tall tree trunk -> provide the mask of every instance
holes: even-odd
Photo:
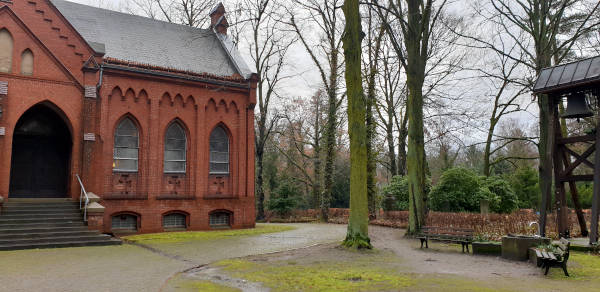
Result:
[[[394,108],[393,99],[390,95],[390,98],[387,98],[387,114],[386,133],[386,137],[388,144],[388,156],[390,165],[389,169],[392,177],[398,174],[395,151],[394,146],[393,127],[394,123]]]
[[[398,174],[396,161],[396,157],[394,145],[393,128],[392,122],[385,126],[387,127],[386,128],[386,137],[388,144],[388,159],[390,164],[389,171],[390,169],[390,174],[392,177]],[[388,113],[388,119],[393,118],[393,114],[391,117]]]
[[[264,199],[265,199],[263,183],[263,163],[264,153],[262,149],[256,148],[256,157],[257,163],[256,167],[257,171],[256,172],[256,192],[258,201],[257,204],[257,220],[261,220],[265,218],[264,207]]]
[[[538,146],[539,156],[539,181],[542,199],[540,209],[540,235],[545,236],[546,223],[545,210],[551,209],[551,203],[553,179],[553,163],[552,154],[553,142],[550,136],[550,105],[549,96],[545,94],[541,94],[537,96],[539,111],[539,142]],[[548,43],[541,40],[537,45],[536,73],[537,77],[543,68],[551,66],[551,56],[546,49],[540,49]]]
[[[431,9],[429,5],[423,8],[423,1],[415,0],[407,0],[408,12],[407,29],[405,40],[407,55],[406,75],[409,94],[407,108],[407,113],[409,121],[408,132],[408,150],[407,161],[409,196],[409,223],[407,234],[411,235],[419,232],[424,223],[426,214],[426,195],[425,191],[426,173],[426,163],[424,145],[423,93],[422,89],[424,81],[428,45],[427,40]],[[421,8],[428,9],[430,11],[421,11]]]
[[[402,120],[402,124],[399,126],[398,159],[398,174],[404,176],[407,172],[406,166],[407,162],[407,155],[406,151],[408,131],[407,126],[408,128],[408,118],[405,113],[405,115]]]
[[[492,142],[496,123],[496,120],[493,118],[490,119],[490,124],[487,135],[484,152],[484,159],[483,172],[486,177],[489,177],[491,173],[491,146]],[[494,108],[494,112],[492,116],[495,116],[495,113],[497,108]]]
[[[267,133],[266,126],[268,110],[268,104],[265,104],[265,99],[263,89],[263,81],[261,80],[258,85],[258,98],[260,111],[258,121],[257,119],[258,136],[255,142],[256,148],[255,152],[257,161],[256,170],[256,190],[257,210],[256,219],[261,220],[265,218],[264,207],[264,200],[265,198],[263,182],[263,171],[264,167],[263,163],[265,146],[267,137]]]
[[[374,149],[375,125],[373,114],[373,105],[375,101],[375,87],[374,68],[371,74],[373,76],[373,80],[369,80],[369,85],[367,97],[366,122],[366,136],[367,158],[367,184],[368,206],[370,218],[376,215],[376,168],[376,153]]]
[[[343,246],[357,248],[372,248],[368,234],[368,209],[367,186],[367,175],[366,118],[366,106],[363,94],[361,75],[361,39],[363,35],[361,28],[361,23],[358,0],[346,0],[343,6],[344,14],[346,18],[346,29],[343,37],[344,53],[346,64],[346,70],[345,75],[348,100],[348,130],[350,138],[351,179],[350,188],[350,214],[347,233]]]
[[[327,93],[328,95],[328,114],[325,132],[325,139],[326,157],[324,169],[324,187],[321,199],[321,221],[327,222],[332,193],[334,165],[335,161],[335,152],[336,140],[335,142],[337,119],[337,98],[338,52],[333,51],[332,54],[332,63],[331,67],[329,89]]]
[[[367,169],[367,187],[369,214],[373,219],[376,215],[376,174],[377,170],[376,159],[376,152],[374,148],[374,141],[376,133],[376,125],[374,117],[374,110],[376,99],[376,78],[378,70],[378,65],[381,41],[385,32],[385,28],[381,25],[376,36],[374,48],[369,47],[369,74],[367,82],[368,86],[366,100],[367,104],[366,113],[366,125]]]
[[[425,173],[426,173],[423,124],[423,104],[422,87],[423,81],[409,75],[408,84],[410,92],[407,113],[410,121],[408,129],[408,147],[407,164],[409,192],[409,224],[407,234],[413,234],[419,231],[424,224],[425,216],[425,201],[426,197],[425,190]]]
[[[321,115],[320,108],[320,100],[317,100],[316,107],[315,119],[314,134],[314,151],[313,155],[314,179],[312,191],[312,207],[316,210],[320,208],[321,192],[321,156],[320,133],[320,125],[321,121],[320,119]]]

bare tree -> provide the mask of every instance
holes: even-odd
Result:
[[[362,50],[367,54],[367,58],[363,58],[364,66],[363,79],[365,80],[367,89],[366,96],[366,136],[367,158],[367,189],[369,213],[369,217],[375,217],[376,213],[376,187],[377,153],[374,146],[376,135],[376,123],[374,115],[376,106],[377,84],[377,79],[379,68],[379,61],[381,53],[381,45],[385,32],[384,26],[376,22],[377,18],[372,15],[376,12],[369,6],[367,6],[367,15],[366,19],[367,29],[367,46]]]
[[[320,206],[319,198],[320,199],[322,184],[322,146],[324,121],[326,117],[326,95],[322,90],[318,90],[310,99],[308,103],[301,99],[297,99],[288,104],[282,116],[284,126],[280,126],[282,135],[287,142],[278,148],[280,152],[295,169],[301,173],[301,177],[295,178],[307,185],[311,190],[310,204],[314,209]]]
[[[277,123],[279,117],[276,113],[271,114],[272,100],[277,94],[278,86],[282,80],[288,77],[283,72],[286,66],[286,55],[295,38],[289,36],[282,28],[281,18],[283,13],[281,0],[241,0],[237,6],[240,12],[238,19],[243,20],[250,32],[246,34],[242,33],[240,37],[247,47],[252,61],[251,65],[259,77],[257,88],[258,111],[256,115],[256,158],[257,164],[256,179],[257,219],[264,219],[264,200],[265,196],[263,186],[263,160],[265,145]]]
[[[406,156],[406,139],[407,117],[405,113],[406,97],[404,93],[406,89],[405,84],[401,79],[402,75],[402,68],[388,41],[386,39],[382,44],[380,63],[380,68],[377,79],[378,87],[381,94],[379,94],[375,104],[377,115],[377,125],[385,134],[385,140],[387,143],[387,162],[383,163],[386,167],[392,176],[399,174],[404,176]],[[398,144],[398,156],[396,156],[396,144]],[[398,143],[396,143],[396,137],[395,133],[397,133]]]
[[[475,42],[478,47],[491,49],[508,58],[525,66],[537,76],[543,68],[562,62],[572,53],[572,49],[581,38],[600,26],[600,22],[595,17],[599,10],[600,2],[591,0],[490,0],[488,4],[478,7],[478,13],[484,19],[480,27],[487,28],[489,23],[500,26],[503,30],[502,38],[511,41],[517,45],[520,50],[506,51],[497,42],[489,41],[478,36],[461,34],[465,38]],[[537,99],[539,110],[539,141],[538,145],[540,164],[540,187],[542,194],[542,208],[546,210],[552,190],[552,139],[550,138],[549,99],[547,95],[538,95]],[[545,219],[543,215],[540,219],[541,235],[545,235]],[[530,76],[529,88],[533,87],[534,76]],[[562,34],[566,27],[570,27],[567,34]]]
[[[390,13],[390,20],[385,22],[386,31],[400,61],[406,72],[408,92],[409,90],[407,112],[409,118],[408,135],[408,154],[407,158],[409,190],[409,224],[407,233],[412,234],[419,231],[424,222],[426,213],[425,201],[426,167],[424,131],[424,117],[423,113],[424,99],[424,87],[426,76],[428,72],[428,63],[432,57],[432,38],[437,31],[441,21],[444,7],[447,1],[421,0],[398,0],[382,1],[372,0],[371,4],[377,7],[379,16],[383,18],[384,13]]]
[[[290,19],[288,23],[298,37],[317,69],[328,98],[327,110],[328,112],[324,135],[325,141],[325,151],[326,155],[324,169],[324,186],[321,197],[321,220],[327,221],[332,191],[335,156],[336,129],[338,124],[338,110],[341,100],[339,92],[339,88],[341,65],[341,44],[342,40],[340,7],[343,0],[291,0],[298,11],[289,10]],[[318,39],[316,43],[314,42],[315,32]],[[307,22],[313,26],[307,29]]]
[[[129,8],[130,12],[137,14],[140,13],[150,18],[163,20],[168,22],[181,24],[193,27],[207,27],[210,22],[209,18],[207,17],[210,11],[218,2],[214,0],[130,0],[133,7]]]
[[[492,167],[508,158],[499,155],[492,161],[493,156],[513,142],[522,140],[524,137],[498,137],[495,133],[496,128],[502,118],[509,115],[523,110],[520,98],[527,89],[519,78],[519,73],[520,63],[513,61],[502,54],[495,52],[489,52],[496,59],[492,61],[491,66],[486,66],[491,70],[481,69],[478,70],[483,74],[479,77],[489,81],[492,88],[490,92],[493,104],[491,113],[489,119],[489,123],[486,140],[485,142],[483,172],[485,176],[490,176]],[[514,45],[511,49],[517,49]]]

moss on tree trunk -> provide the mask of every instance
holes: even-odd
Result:
[[[367,134],[366,123],[366,106],[363,94],[361,75],[361,41],[363,34],[361,28],[361,23],[358,0],[345,0],[343,9],[346,20],[345,33],[343,37],[344,52],[346,67],[345,75],[348,100],[348,129],[350,140],[351,177],[350,182],[350,214],[347,235],[343,243],[344,246],[354,248],[372,248],[368,234],[368,210],[367,187],[367,155],[366,138]]]

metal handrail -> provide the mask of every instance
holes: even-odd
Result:
[[[88,195],[82,182],[81,179],[77,173],[76,175],[75,175],[78,181],[81,188],[81,191],[79,201],[79,206],[81,211],[82,207],[82,201],[85,196],[84,206],[83,204],[84,214],[84,221],[87,222],[87,208],[90,200]]]

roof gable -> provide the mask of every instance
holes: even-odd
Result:
[[[20,47],[15,48],[17,55],[12,59],[19,59],[21,53],[28,48],[33,54],[34,58],[34,77],[49,79],[59,81],[74,82],[81,90],[83,88],[77,79],[60,61],[36,36],[18,16],[8,6],[0,7],[0,28],[7,28],[13,37],[20,36],[19,42],[15,42],[15,46],[19,45]],[[54,64],[54,66],[42,66],[39,64]]]
[[[240,55],[234,47],[224,45],[222,40],[211,30],[194,28],[155,20],[148,18],[102,9],[61,0],[50,0],[54,5],[89,44],[96,44],[91,47],[100,47],[104,45],[105,57],[168,68],[199,73],[207,73],[219,76],[230,76],[236,73],[248,78],[250,73],[242,71],[238,67],[248,67],[238,65],[244,60],[232,58],[230,50],[236,50],[235,54]]]

